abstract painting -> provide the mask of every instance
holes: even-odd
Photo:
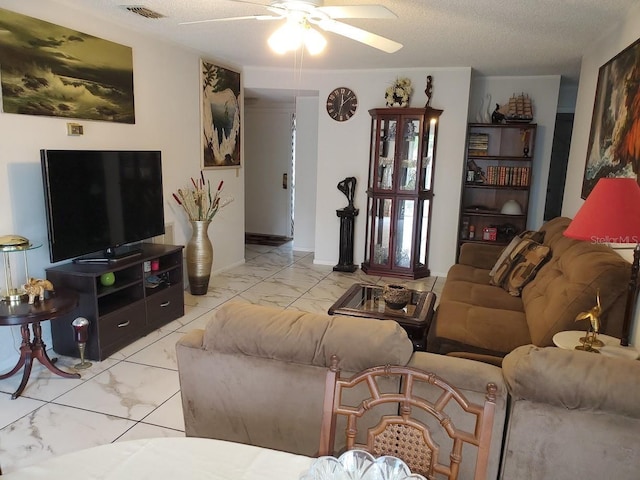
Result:
[[[598,79],[581,196],[584,200],[594,187],[598,180],[603,177],[614,177],[637,178],[640,167],[640,38],[599,68]]]
[[[52,116],[135,124],[132,48],[34,18],[0,8],[0,68],[3,112],[7,113]]]
[[[240,168],[240,73],[228,69],[203,60],[201,60],[201,96],[203,160],[203,168]]]

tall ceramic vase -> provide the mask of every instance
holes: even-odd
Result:
[[[207,291],[212,267],[213,257],[213,247],[208,235],[208,228],[211,222],[209,221],[191,221],[192,231],[192,236],[186,247],[187,267],[187,271],[191,295],[205,295]]]

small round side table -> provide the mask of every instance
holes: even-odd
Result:
[[[611,357],[618,357],[632,359],[638,359],[639,353],[633,346],[620,346],[620,339],[610,336],[602,334],[598,334],[597,338],[603,342],[605,346],[596,349],[602,354]],[[580,338],[585,336],[586,331],[563,331],[555,334],[553,338],[554,343],[558,348],[573,350],[576,346],[581,345]]]

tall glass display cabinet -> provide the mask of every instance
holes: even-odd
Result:
[[[433,195],[433,183],[438,123],[439,118],[443,111],[427,107],[423,108],[380,108],[369,110],[372,119],[369,172],[367,194],[367,218],[365,252],[365,259],[362,265],[363,271],[369,274],[415,279],[430,276],[428,264],[430,223]]]

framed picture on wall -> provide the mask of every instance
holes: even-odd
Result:
[[[4,113],[72,118],[131,124],[135,124],[133,63],[132,48],[59,25],[0,8],[0,62],[2,109]]]
[[[201,107],[202,149],[203,153],[202,164],[203,169],[230,168],[240,168],[240,85],[240,73],[201,59],[200,63],[201,73]]]
[[[599,71],[584,176],[581,196],[584,200],[601,177],[616,177],[637,178],[640,167],[640,38],[602,66]]]

